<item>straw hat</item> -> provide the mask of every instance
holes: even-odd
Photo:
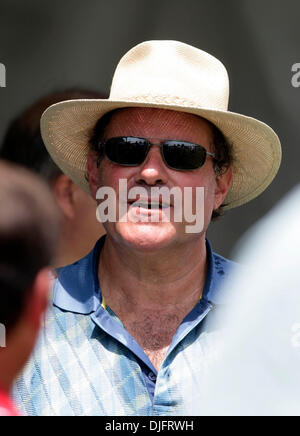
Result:
[[[274,178],[280,166],[281,156],[280,141],[272,129],[264,123],[249,117],[228,111],[229,85],[227,71],[221,62],[209,54],[199,49],[177,41],[148,41],[138,45],[125,54],[117,66],[113,80],[109,99],[89,100],[75,100],[58,103],[48,108],[42,116],[41,125],[42,137],[49,152],[56,164],[77,184],[89,193],[89,183],[85,180],[87,156],[89,149],[88,143],[93,129],[98,119],[111,110],[128,107],[145,107],[162,108],[194,114],[205,118],[217,126],[232,145],[234,154],[234,173],[232,185],[226,197],[227,209],[246,203],[264,191]]]

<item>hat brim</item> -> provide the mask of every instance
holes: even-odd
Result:
[[[281,148],[279,138],[269,126],[253,118],[227,111],[222,111],[179,105],[148,102],[126,101],[115,101],[107,100],[72,100],[58,103],[45,110],[41,120],[41,129],[42,137],[46,147],[55,163],[60,167],[63,172],[85,191],[90,194],[90,188],[85,176],[90,137],[97,121],[105,114],[115,109],[130,107],[148,107],[166,109],[189,113],[200,116],[208,120],[220,129],[233,148],[233,179],[231,187],[226,197],[224,209],[234,208],[248,202],[263,192],[273,180],[279,168],[281,160]]]

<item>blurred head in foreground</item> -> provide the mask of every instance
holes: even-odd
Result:
[[[47,186],[39,178],[28,171],[13,165],[0,162],[0,311],[0,398],[2,392],[8,392],[13,380],[24,364],[32,351],[39,330],[41,317],[47,306],[50,278],[50,272],[49,268],[53,261],[59,237],[59,213],[52,195]]]
[[[5,136],[0,152],[0,158],[19,164],[39,174],[43,179],[47,181],[51,188],[57,203],[62,213],[62,226],[61,239],[58,245],[55,262],[55,268],[70,264],[86,255],[93,247],[95,243],[104,233],[103,226],[96,220],[96,202],[80,188],[76,185],[58,168],[49,155],[44,145],[40,132],[40,119],[43,112],[51,105],[64,100],[102,98],[107,98],[104,94],[93,91],[78,89],[72,89],[47,95],[36,102],[11,123]]]
[[[198,390],[198,398],[194,395],[189,411],[193,415],[209,416],[299,416],[300,412],[300,291],[299,261],[300,257],[300,184],[287,195],[262,219],[246,234],[238,244],[237,257],[243,266],[225,285],[224,290],[230,300],[230,304],[224,306],[217,318],[211,321],[210,328],[214,329],[222,324],[223,330],[214,344],[215,356],[205,374],[205,381]]]

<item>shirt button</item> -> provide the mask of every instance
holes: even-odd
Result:
[[[156,376],[153,372],[149,372],[148,377],[151,381],[156,382],[157,377]]]

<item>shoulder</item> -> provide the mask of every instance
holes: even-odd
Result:
[[[57,279],[61,282],[68,282],[72,283],[72,281],[83,283],[94,273],[95,267],[98,262],[100,252],[104,244],[105,236],[98,240],[92,251],[86,255],[86,256],[70,265],[57,269]]]
[[[97,270],[100,251],[103,243],[103,239],[100,239],[92,251],[87,256],[72,264],[57,270],[57,278],[54,283],[53,288],[53,304],[66,311],[83,314],[88,314],[96,310],[99,303],[99,284]]]
[[[230,283],[236,275],[240,274],[243,269],[241,265],[222,256],[214,252],[211,252],[210,261],[210,266],[208,275],[208,279],[206,293],[206,298],[214,304],[227,304],[229,301],[228,289],[230,288]]]
[[[241,270],[243,267],[238,263],[234,261],[228,259],[214,252],[213,253],[213,258],[215,266],[215,268],[217,272],[221,271],[221,275],[225,275],[230,274],[230,275]]]
[[[88,255],[72,264],[57,269],[57,277],[55,283],[59,282],[63,285],[71,286],[76,284],[79,285],[89,279],[93,270],[93,265],[94,249]]]

